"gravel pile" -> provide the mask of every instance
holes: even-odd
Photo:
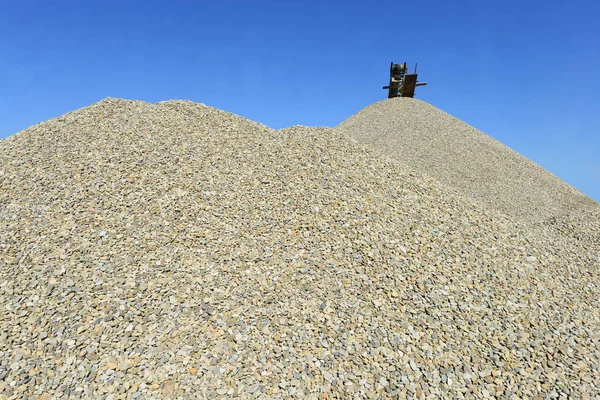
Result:
[[[111,399],[181,398],[317,398],[587,398],[600,395],[600,255],[597,248],[574,245],[570,235],[551,241],[450,188],[375,153],[332,129],[296,127],[278,131],[222,111],[186,101],[156,103],[109,99],[34,126],[0,142],[0,398],[88,398]]]
[[[372,104],[346,120],[336,127],[336,131],[351,137],[375,150],[379,154],[391,157],[462,192],[470,197],[506,214],[534,224],[552,225],[557,220],[578,218],[578,213],[598,213],[600,205],[532,161],[478,130],[425,102],[409,98],[394,98]],[[595,224],[596,234],[600,226],[599,222]]]

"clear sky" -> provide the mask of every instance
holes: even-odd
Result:
[[[487,133],[536,162],[600,202],[600,22],[600,2],[588,0],[424,1],[203,1],[4,1],[0,6],[0,139],[32,125],[110,96],[154,102],[170,99],[188,99],[242,115],[275,128],[293,125],[334,126],[370,103],[385,99],[390,61],[418,63],[419,78],[429,84],[417,90],[417,96]]]

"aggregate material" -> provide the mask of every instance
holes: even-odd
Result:
[[[0,142],[0,398],[92,398],[107,399],[186,398],[217,399],[244,398],[282,399],[501,398],[525,399],[592,398],[600,396],[600,251],[588,217],[598,217],[592,206],[586,212],[559,216],[535,228],[399,162],[381,156],[337,130],[296,126],[278,131],[223,111],[187,101],[170,101],[154,104],[110,98],[32,127]]]
[[[381,154],[395,159],[463,193],[472,198],[504,213],[535,225],[554,225],[566,234],[567,230],[559,228],[569,220],[580,219],[582,214],[598,214],[599,204],[532,161],[511,149],[500,142],[456,118],[425,102],[410,98],[394,98],[375,103],[363,109],[338,125],[336,131],[351,137]],[[596,220],[586,239],[598,241],[600,225]]]

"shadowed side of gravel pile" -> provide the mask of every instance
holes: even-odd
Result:
[[[529,234],[525,228],[429,179],[385,160],[341,134],[328,129],[296,127],[279,131],[222,111],[185,101],[149,103],[109,99],[35,126],[0,142],[0,395],[22,397],[44,394],[66,398],[100,398],[104,396],[242,398],[349,398],[452,397],[465,398],[599,395],[600,391],[598,340],[600,331],[598,254],[559,240],[549,243]]]
[[[377,102],[365,108],[338,125],[335,130],[350,137],[382,154],[393,158],[408,166],[434,178],[497,210],[530,223],[554,227],[563,235],[584,240],[587,244],[599,241],[600,221],[592,220],[574,232],[568,229],[564,221],[582,220],[584,215],[597,214],[600,210],[600,205],[532,161],[478,130],[425,102],[409,98],[396,98]]]

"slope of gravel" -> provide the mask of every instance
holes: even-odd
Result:
[[[572,239],[571,245],[585,249],[600,249],[600,206],[591,204],[587,203],[579,206],[574,206],[570,209],[533,225],[537,228],[550,228],[545,231],[552,235],[558,235],[562,237]]]
[[[597,248],[573,245],[569,236],[551,242],[530,232],[528,228],[390,160],[384,159],[338,132],[323,128],[294,127],[279,131],[222,111],[181,100],[156,104],[110,99],[34,126],[0,142],[0,398],[139,398],[486,398],[589,398],[600,394],[600,305],[598,300],[600,255]]]
[[[587,214],[599,212],[600,205],[535,163],[487,135],[431,105],[422,101],[408,98],[396,98],[377,102],[363,109],[337,126],[335,130],[348,136],[384,155],[391,157],[462,192],[472,198],[477,200],[506,214],[534,224],[540,223],[551,225],[555,219],[565,219],[580,218],[579,211]],[[600,222],[596,222],[595,228],[600,228]]]

